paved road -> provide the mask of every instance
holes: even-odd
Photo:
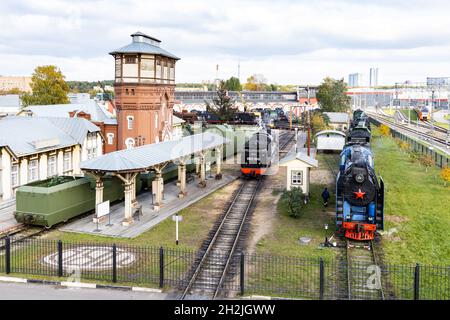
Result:
[[[158,300],[171,299],[170,295],[163,293],[156,293],[129,291],[125,291],[109,289],[72,288],[63,287],[51,285],[23,283],[0,283],[0,300],[76,300]]]

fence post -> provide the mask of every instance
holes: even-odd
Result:
[[[240,259],[240,293],[243,297],[245,290],[245,256],[244,252],[241,252]]]
[[[58,277],[62,277],[63,275],[63,254],[62,241],[60,240],[59,239],[57,243],[58,253]]]
[[[112,279],[113,283],[116,283],[117,281],[117,251],[116,244],[113,244],[112,249]]]
[[[159,269],[160,267],[159,274],[160,272],[159,287],[162,288],[163,288],[164,284],[164,250],[162,246],[161,245],[159,252],[159,258],[160,264]]]
[[[5,270],[6,274],[9,274],[11,270],[11,255],[10,257],[11,250],[11,246],[9,234],[5,239]]]
[[[420,298],[420,265],[417,263],[415,267],[414,280],[414,300],[419,300]]]
[[[324,296],[324,265],[323,258],[320,258],[319,266],[320,274],[320,280],[319,295],[319,299],[322,300],[323,300]]]

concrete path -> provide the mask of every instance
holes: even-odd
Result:
[[[0,300],[156,300],[173,299],[172,295],[165,293],[143,292],[133,291],[126,291],[106,289],[71,288],[52,285],[23,283],[0,283]]]
[[[217,180],[207,175],[207,185],[204,189],[198,186],[197,181],[186,184],[187,194],[184,198],[178,198],[179,189],[176,185],[176,181],[164,184],[164,199],[162,208],[158,211],[153,210],[151,192],[144,192],[137,197],[138,202],[142,205],[143,215],[130,226],[122,226],[121,222],[124,218],[124,202],[111,206],[111,222],[112,226],[107,226],[108,222],[108,216],[105,222],[99,224],[99,231],[96,231],[96,225],[93,221],[93,215],[75,221],[61,228],[61,231],[116,237],[133,238],[148,230],[167,218],[201,199],[220,188],[235,180],[237,176],[226,173],[221,180]]]

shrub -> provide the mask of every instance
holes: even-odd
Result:
[[[289,213],[290,211],[290,216],[295,218],[299,217],[301,213],[302,201],[302,189],[297,187],[293,187],[291,190],[286,192],[283,196],[287,198]]]
[[[380,127],[380,131],[381,135],[385,136],[389,136],[390,134],[390,129],[387,125],[381,124]]]

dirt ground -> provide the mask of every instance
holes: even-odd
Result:
[[[250,224],[251,225],[249,238],[247,244],[246,252],[250,254],[254,252],[257,244],[264,236],[271,233],[275,219],[277,218],[277,204],[282,193],[277,191],[282,190],[285,175],[282,171],[280,174],[276,175],[267,176],[256,199],[256,205],[253,212]]]

